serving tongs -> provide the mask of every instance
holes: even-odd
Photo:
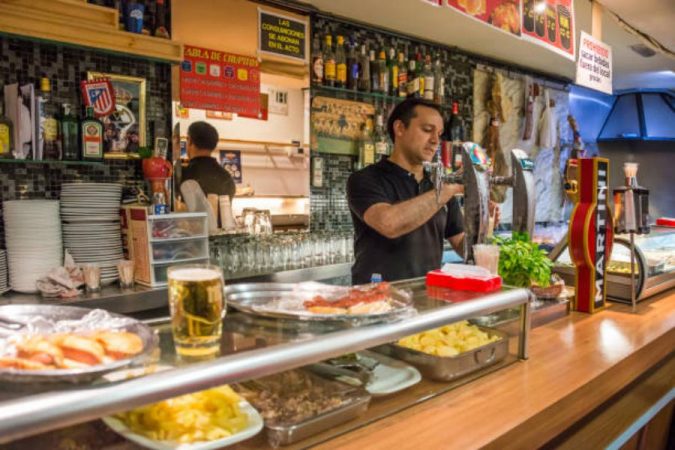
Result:
[[[15,332],[20,330],[28,325],[28,322],[21,319],[10,317],[4,314],[0,314],[0,333]]]

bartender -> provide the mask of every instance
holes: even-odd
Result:
[[[430,270],[437,269],[441,266],[444,241],[448,240],[451,245],[459,254],[463,254],[463,218],[456,195],[463,193],[463,186],[456,184],[443,184],[438,198],[429,176],[423,171],[423,162],[432,160],[440,143],[443,130],[443,120],[439,106],[426,100],[409,98],[398,104],[387,120],[387,131],[393,143],[393,150],[391,156],[352,174],[347,182],[347,195],[355,230],[355,262],[352,268],[352,283],[357,284],[369,283],[373,274],[380,274],[383,280],[392,281],[423,276]]]
[[[189,180],[197,181],[206,197],[210,194],[227,195],[232,199],[236,190],[235,184],[230,174],[211,156],[217,145],[219,140],[218,132],[213,126],[204,121],[192,122],[187,131],[187,148],[189,159],[188,167],[182,169],[180,183]]]

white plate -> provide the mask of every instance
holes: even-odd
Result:
[[[371,381],[366,385],[366,389],[372,396],[381,396],[388,395],[403,390],[420,382],[422,378],[420,372],[414,367],[403,362],[375,352],[365,350],[358,353],[376,360],[380,363],[375,367]]]

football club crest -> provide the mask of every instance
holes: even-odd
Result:
[[[115,96],[112,84],[109,79],[96,79],[88,81],[84,80],[81,83],[82,96],[86,107],[93,106],[95,116],[99,117],[108,115],[115,111]]]

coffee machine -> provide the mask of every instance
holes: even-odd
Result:
[[[489,170],[488,159],[483,149],[475,143],[468,142],[461,144],[462,158],[462,170],[453,172],[447,165],[447,157],[438,162],[425,163],[425,168],[428,172],[439,197],[443,184],[462,184],[464,188],[464,253],[462,257],[466,263],[473,262],[473,245],[487,242],[489,221],[488,207],[491,185],[509,186],[513,187],[513,232],[527,232],[531,237],[534,229],[534,211],[535,207],[533,163],[523,150],[515,149],[511,151],[512,173],[509,177],[492,176]]]

